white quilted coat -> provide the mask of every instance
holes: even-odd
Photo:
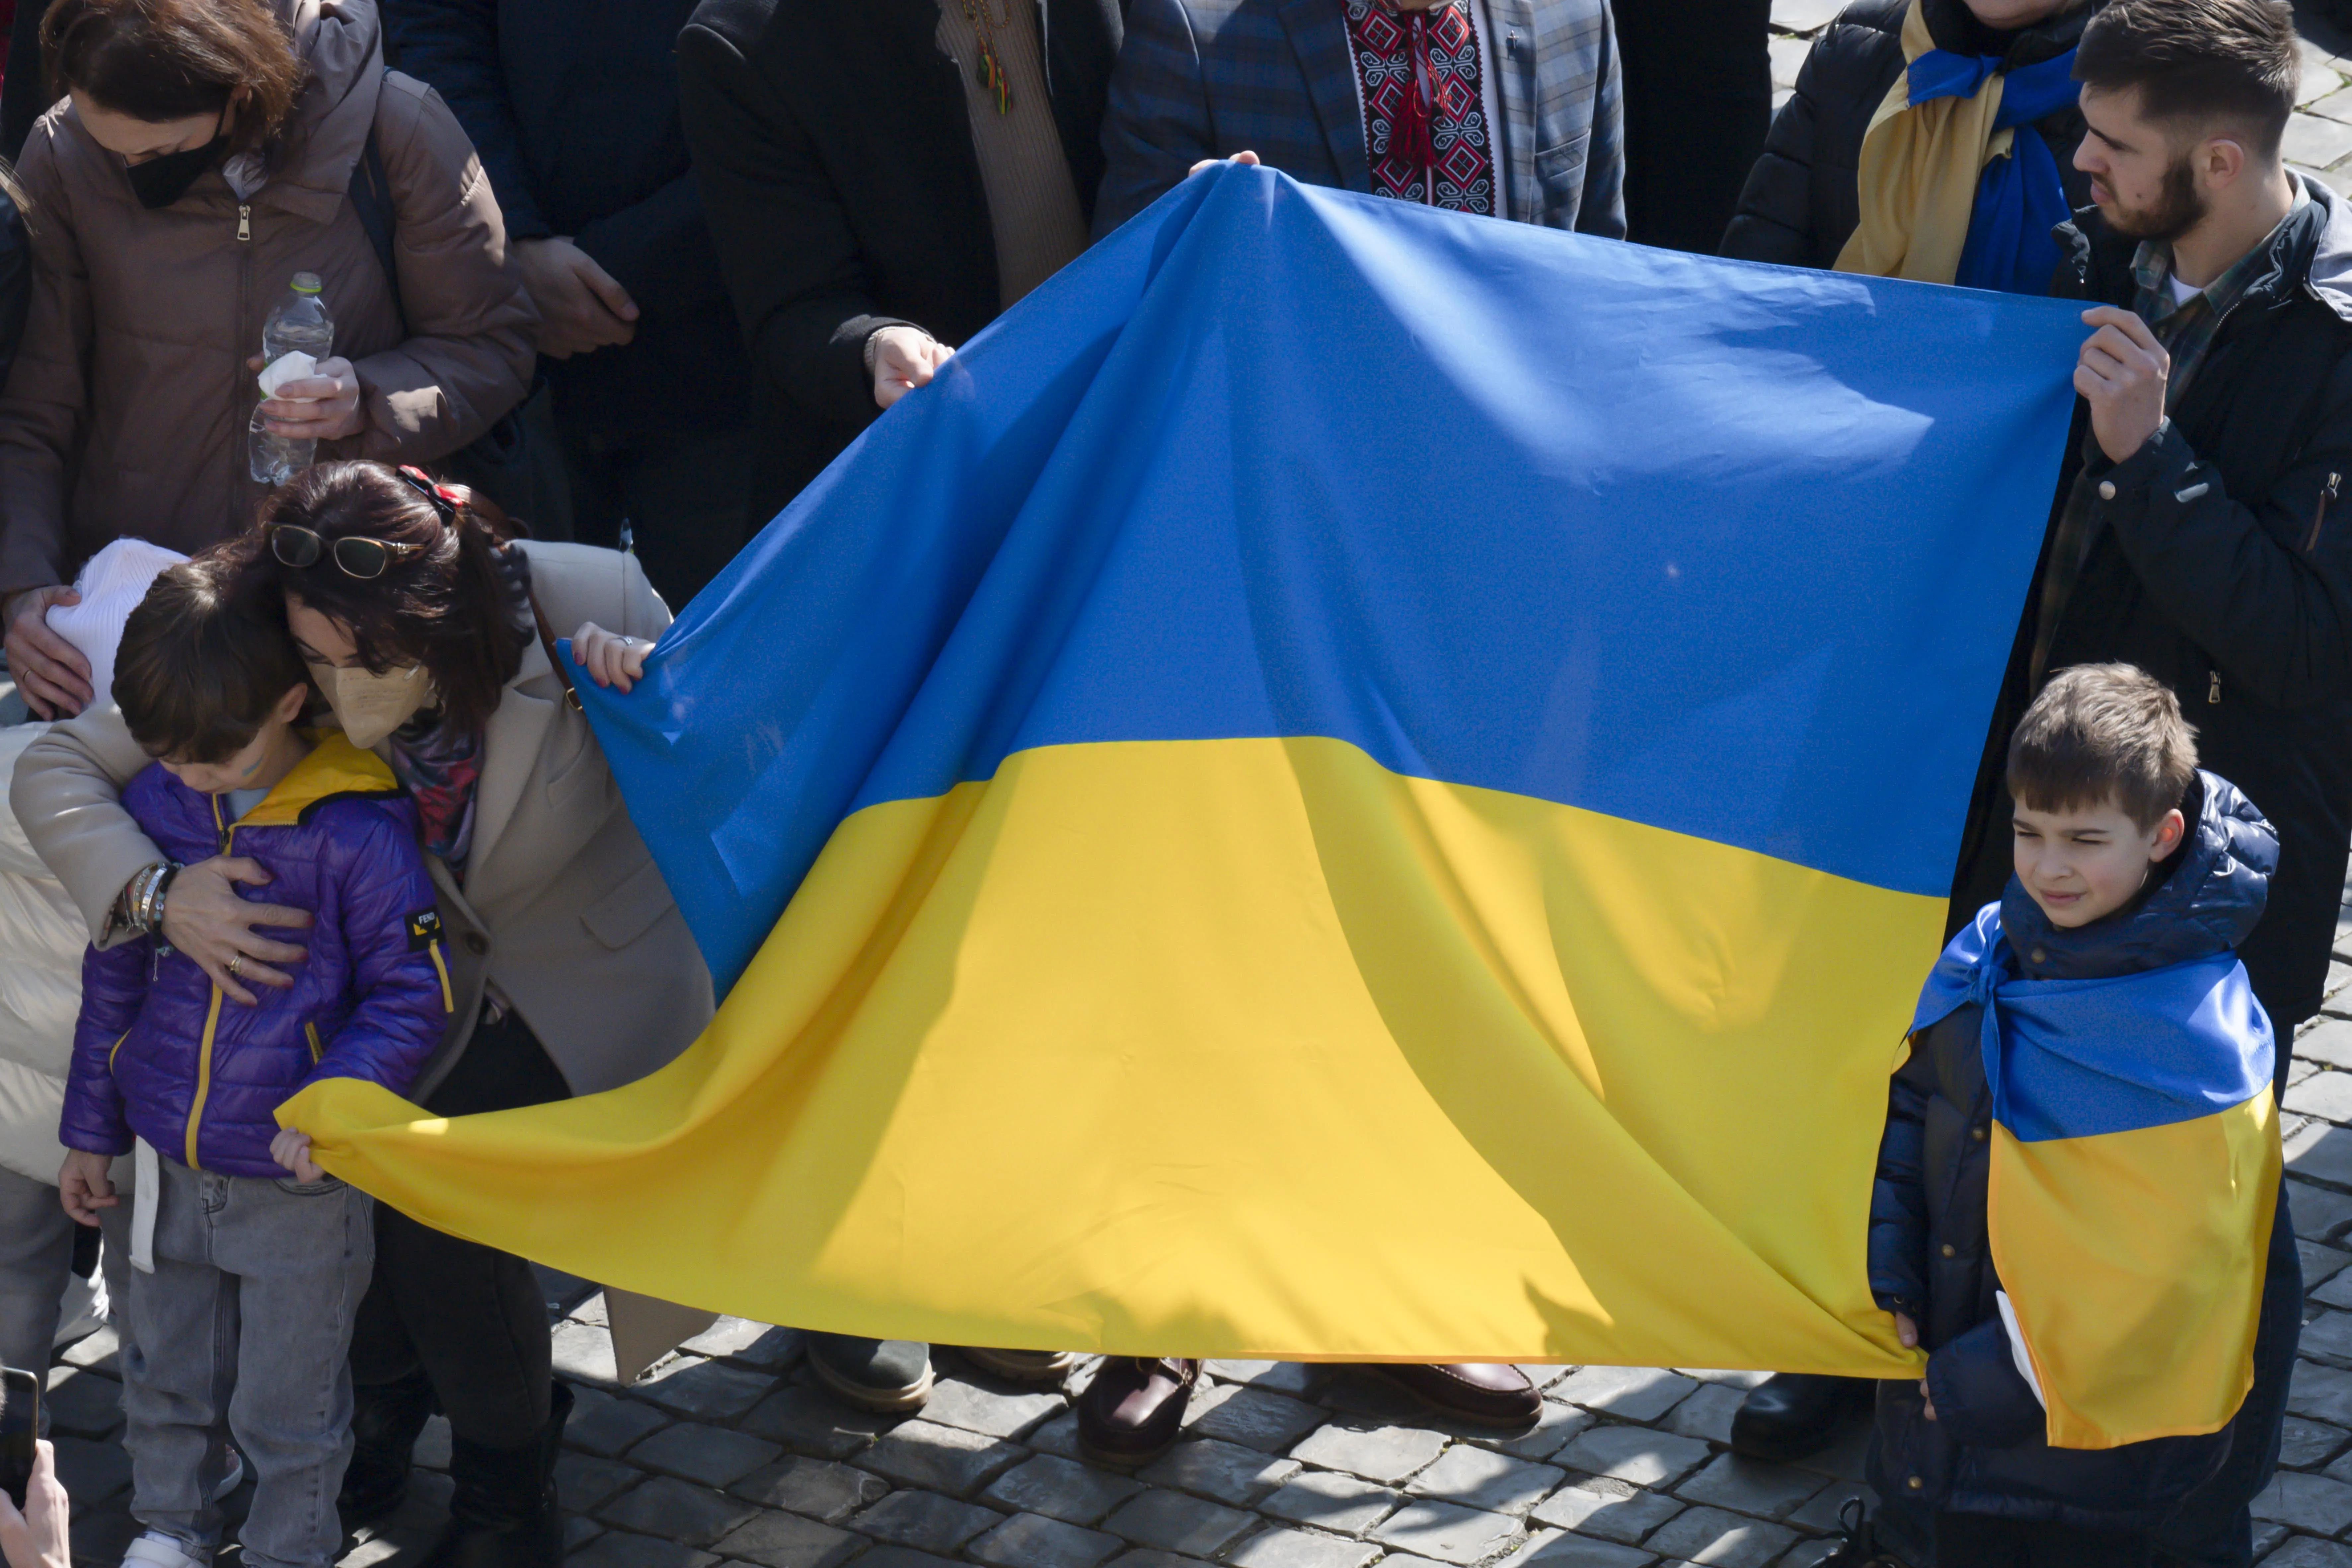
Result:
[[[49,727],[38,722],[0,727],[0,1167],[54,1184],[64,1153],[56,1135],[80,990],[79,973],[88,934],[71,901],[32,850],[6,800],[5,784],[24,749]]]

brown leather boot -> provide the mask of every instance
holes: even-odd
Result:
[[[1510,1363],[1465,1363],[1444,1364],[1373,1363],[1363,1368],[1397,1385],[1441,1417],[1465,1425],[1515,1430],[1534,1426],[1541,1414],[1542,1396],[1522,1372]]]
[[[1107,1357],[1077,1403],[1079,1448],[1087,1459],[1122,1468],[1146,1465],[1167,1451],[1176,1440],[1190,1393],[1199,1376],[1201,1363],[1195,1359]]]

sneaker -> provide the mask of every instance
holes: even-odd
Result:
[[[895,1414],[919,1409],[927,1399],[934,1382],[927,1343],[883,1340],[811,1331],[807,1336],[807,1357],[812,1369],[823,1385],[849,1404],[876,1413]]]
[[[148,1531],[131,1542],[122,1560],[122,1568],[208,1568],[211,1554],[207,1549],[191,1549],[186,1543],[155,1531]]]
[[[227,1467],[223,1479],[210,1490],[209,1500],[216,1504],[222,1502],[236,1490],[246,1478],[246,1471],[240,1455],[233,1447],[226,1453]]]
[[[1058,1386],[1080,1359],[1073,1352],[1013,1350],[961,1346],[962,1356],[982,1370],[1005,1380],[1023,1384]]]
[[[59,1326],[52,1342],[58,1348],[77,1342],[107,1325],[110,1305],[102,1274],[87,1278],[70,1274],[60,1305]]]

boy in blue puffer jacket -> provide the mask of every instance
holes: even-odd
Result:
[[[158,762],[131,779],[121,803],[173,865],[231,853],[262,863],[268,900],[311,912],[307,955],[289,990],[261,990],[254,1006],[230,1003],[194,962],[151,935],[89,951],[61,1123],[63,1202],[83,1224],[117,1205],[107,1173],[115,1157],[136,1151],[140,1181],[128,1241],[133,1263],[123,1364],[134,1515],[147,1529],[124,1560],[152,1568],[191,1568],[208,1560],[222,1529],[214,1502],[224,1425],[250,1461],[257,1488],[239,1537],[247,1564],[329,1568],[342,1536],[334,1500],[352,1449],[348,1342],[373,1264],[371,1202],[311,1163],[307,1137],[275,1124],[278,1106],[318,1078],[353,1076],[404,1092],[443,1036],[450,1003],[435,902],[411,806],[384,764],[334,733],[315,745],[296,730],[310,688],[281,617],[261,601],[237,602],[226,570],[203,557],[161,574],[124,628],[112,689],[131,732]]]
[[[1882,1383],[1869,1475],[1884,1498],[1934,1510],[1937,1568],[2123,1568],[2152,1562],[2152,1531],[2241,1444],[2276,1444],[2275,1422],[2241,1415],[2257,1361],[2282,1328],[2260,1311],[2281,1184],[2271,1028],[2233,951],[2263,914],[2278,839],[2257,808],[2223,778],[2198,769],[2192,733],[2170,689],[2132,666],[2099,664],[2062,671],[2020,721],[2009,752],[2016,872],[2006,895],[1953,940],[1925,987],[1906,1062],[1895,1073],[1869,1221],[1870,1285],[1904,1342],[1929,1351],[1924,1380]]]

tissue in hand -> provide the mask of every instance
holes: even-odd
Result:
[[[314,375],[318,361],[310,354],[300,351],[289,351],[268,364],[261,372],[258,379],[260,389],[265,397],[273,398],[277,396],[278,387],[286,383]]]

